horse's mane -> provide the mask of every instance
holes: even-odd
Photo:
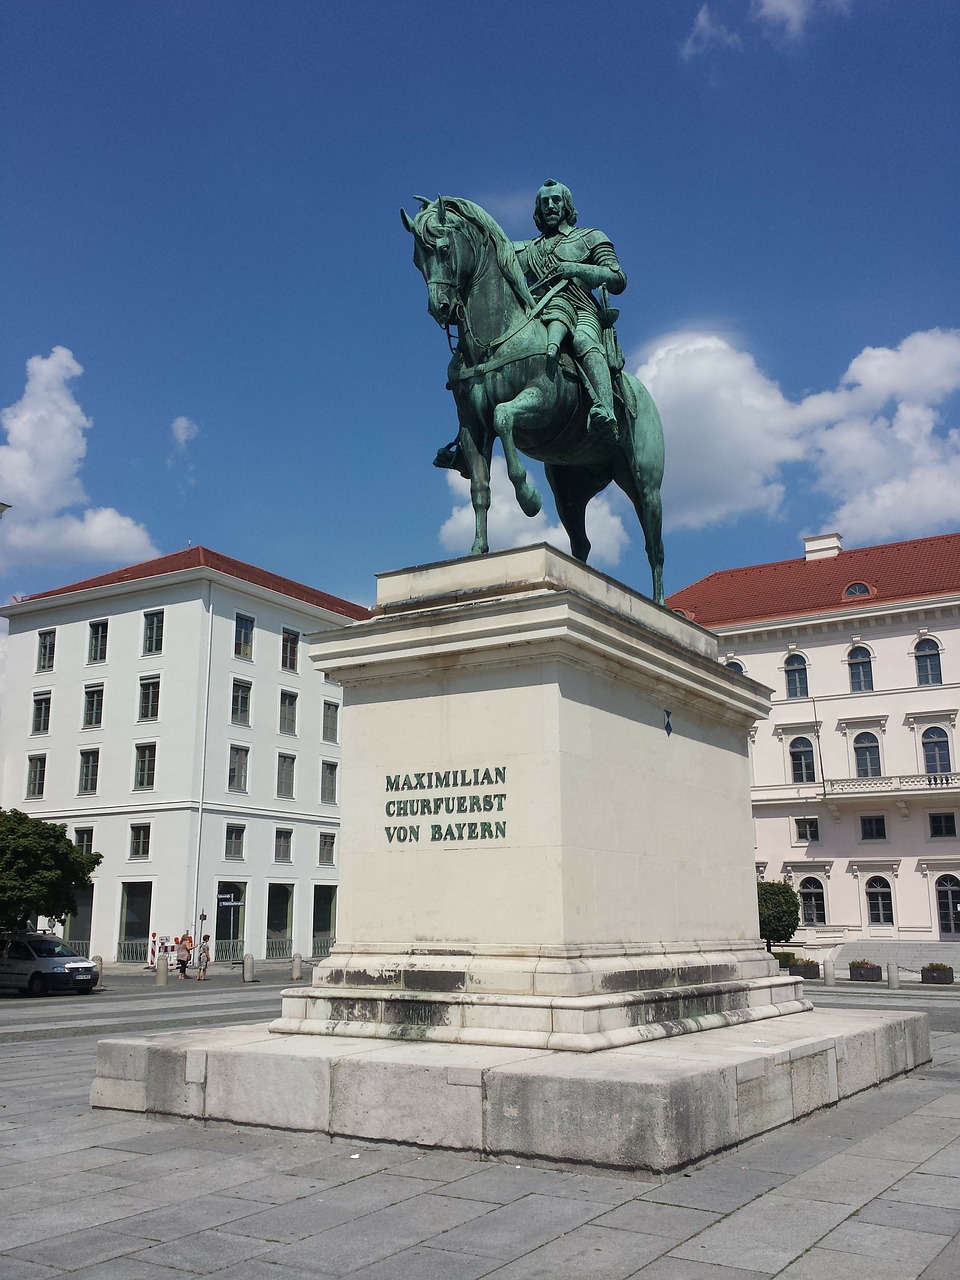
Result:
[[[444,197],[443,201],[446,208],[455,212],[468,223],[476,227],[487,236],[495,248],[498,264],[503,275],[513,290],[520,304],[526,309],[532,308],[535,304],[523,274],[513,244],[496,221],[480,206],[464,198]],[[416,221],[419,225],[416,229],[429,241],[435,242],[444,227],[439,220],[436,201],[422,210]]]

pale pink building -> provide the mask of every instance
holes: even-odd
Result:
[[[960,953],[960,766],[956,730],[960,689],[960,535],[953,534],[843,551],[838,533],[805,538],[804,558],[717,572],[670,596],[667,605],[719,635],[724,664],[773,690],[772,716],[755,726],[751,748],[758,876],[792,881],[802,900],[802,923],[793,945],[814,953],[857,939],[870,957],[896,958],[908,969],[940,953]]]

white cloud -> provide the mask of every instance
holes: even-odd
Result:
[[[716,333],[668,334],[651,344],[638,374],[658,403],[667,438],[667,473],[664,502],[668,528],[703,528],[753,513],[778,514],[788,484],[806,483],[826,499],[819,527],[837,528],[852,541],[868,542],[923,534],[957,526],[960,509],[960,429],[945,427],[939,406],[960,387],[960,330],[932,330],[909,335],[895,348],[867,348],[852,360],[837,388],[790,401],[774,380],[759,370],[753,357]],[[789,471],[794,464],[806,464],[808,472]]]
[[[742,45],[741,37],[735,32],[729,30],[711,16],[708,6],[705,2],[698,12],[692,29],[680,48],[681,57],[685,60],[689,60],[711,48],[721,48],[740,49]]]
[[[0,498],[12,506],[0,522],[0,571],[34,563],[102,560],[111,563],[131,562],[158,554],[144,526],[111,508],[90,508],[79,474],[86,451],[85,433],[91,426],[67,384],[84,372],[69,350],[58,345],[47,358],[37,355],[27,361],[27,383],[21,400],[0,412],[0,422],[8,442],[0,447]],[[69,513],[69,508],[87,508],[78,515]]]
[[[552,508],[552,497],[548,486],[543,494],[544,508],[536,517],[526,517],[520,509],[502,457],[498,454],[493,458],[491,468],[491,505],[488,514],[488,540],[492,551],[544,542],[569,553],[569,540],[561,525],[550,521],[545,513]],[[602,493],[588,506],[586,522],[588,537],[592,545],[591,563],[616,566],[630,540],[620,517],[613,509],[608,498]],[[471,504],[469,483],[456,472],[447,471],[447,481],[457,503],[439,531],[441,544],[451,555],[466,555],[472,545],[475,533],[474,513]]]
[[[196,438],[199,433],[200,429],[191,419],[185,416],[178,416],[171,425],[171,433],[178,449],[185,450],[189,442]]]
[[[844,13],[849,11],[851,0],[752,0],[751,15],[754,19],[764,25],[770,34],[791,41],[800,40],[810,19],[817,9]]]

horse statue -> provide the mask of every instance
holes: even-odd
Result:
[[[538,315],[544,304],[535,302],[512,243],[497,223],[481,207],[465,199],[439,197],[433,202],[420,197],[422,208],[413,219],[401,209],[402,223],[414,238],[414,261],[427,283],[430,315],[449,333],[452,324],[460,333],[448,370],[448,386],[453,392],[459,418],[457,461],[450,454],[442,465],[455,465],[470,482],[476,529],[471,555],[488,553],[487,514],[490,503],[490,465],[495,439],[501,440],[508,474],[521,509],[531,518],[541,510],[541,496],[530,480],[517,450],[542,462],[574,557],[586,563],[590,549],[585,527],[586,504],[613,481],[628,495],[640,519],[652,575],[652,599],[663,604],[663,562],[661,486],[663,471],[663,433],[658,411],[646,388],[633,374],[621,373],[615,401],[617,432],[589,430],[590,400],[570,360],[548,357],[546,328]]]

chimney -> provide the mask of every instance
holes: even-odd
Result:
[[[837,557],[841,550],[842,535],[834,532],[808,536],[803,537],[806,561]]]

